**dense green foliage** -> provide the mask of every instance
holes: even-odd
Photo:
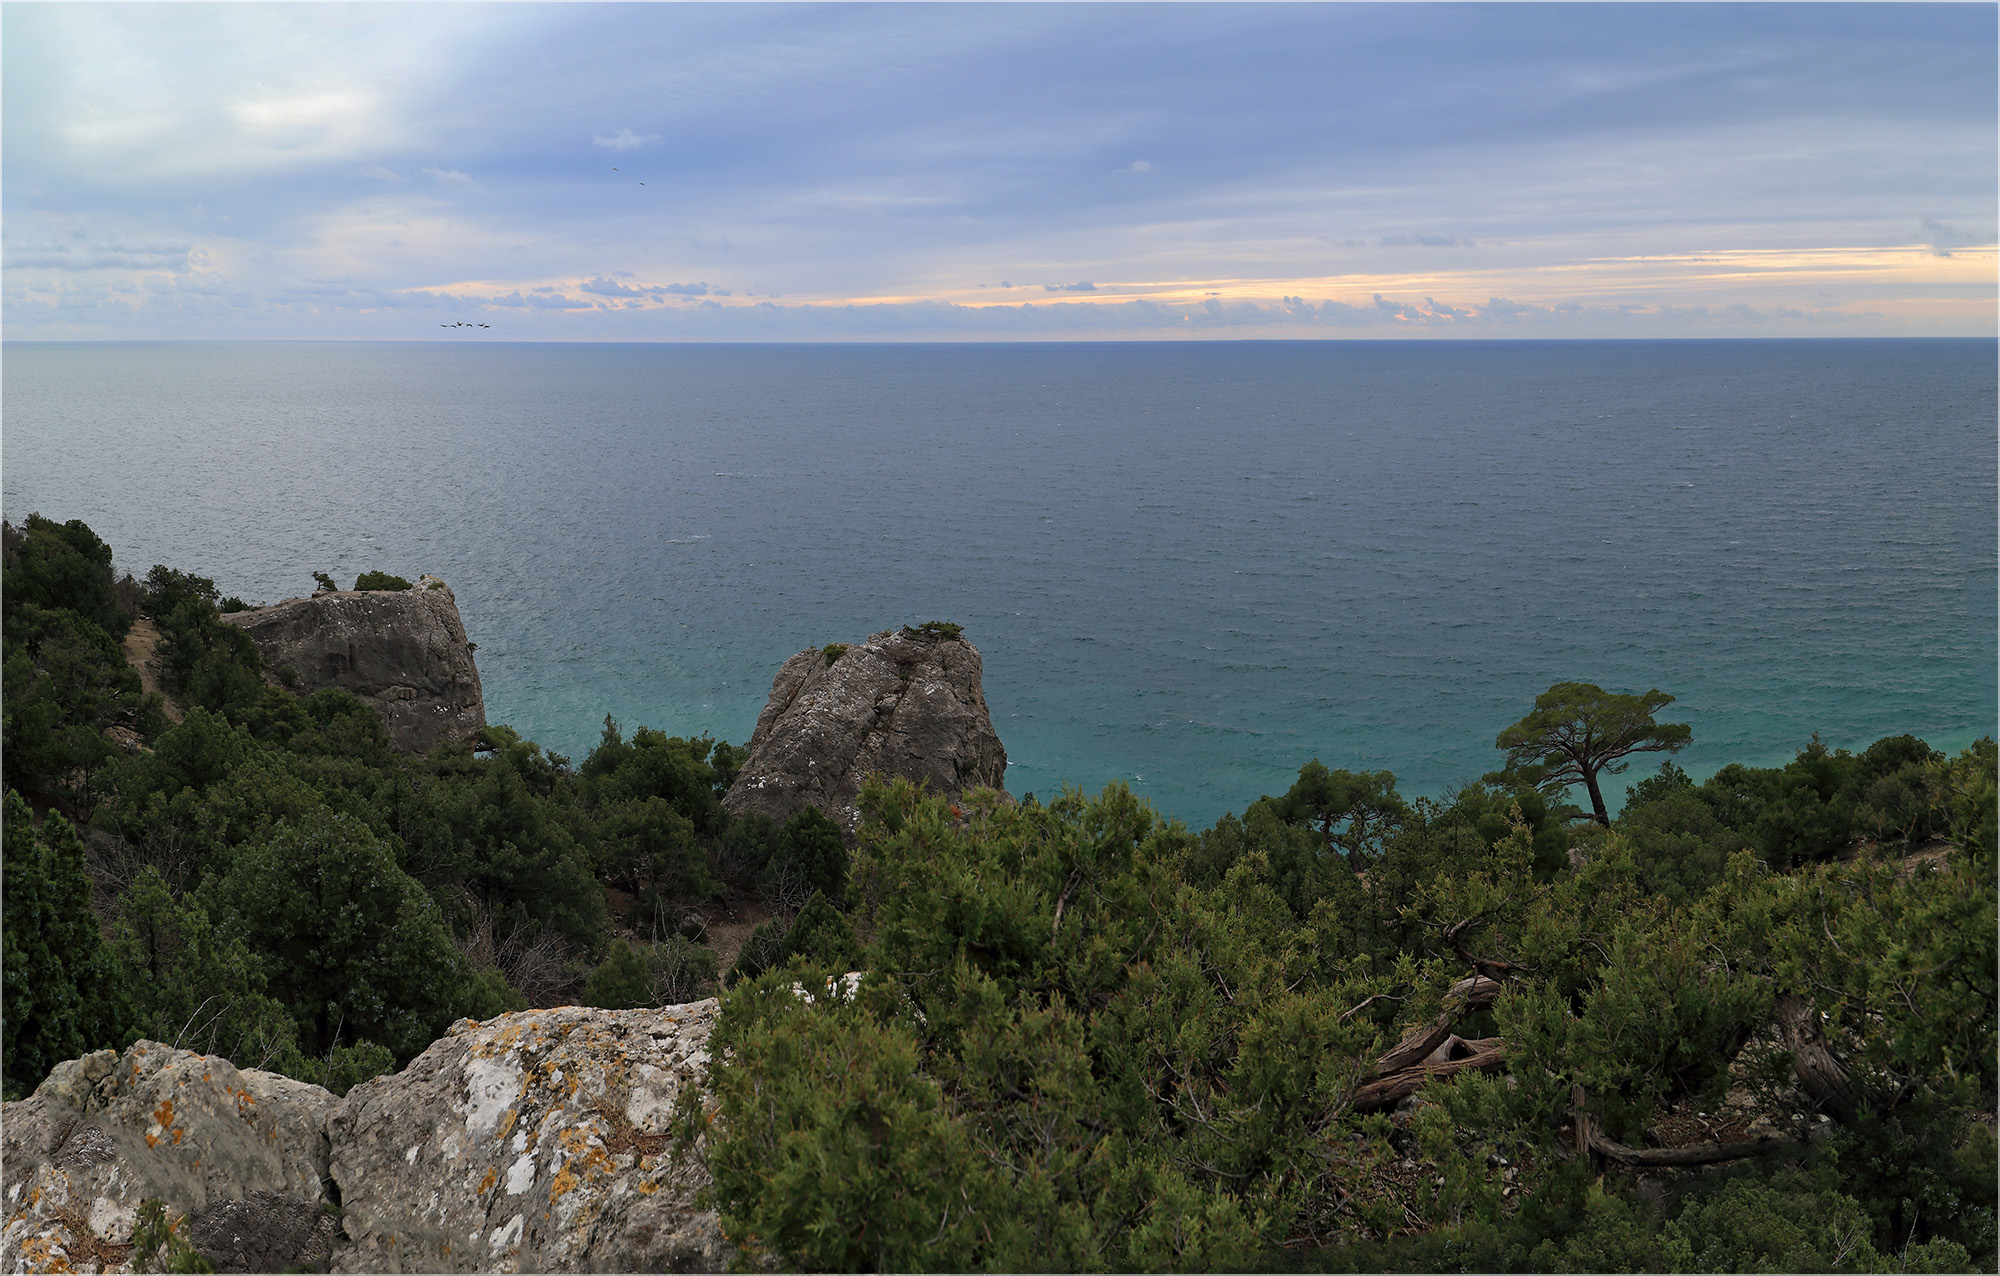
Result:
[[[415,757],[396,754],[375,711],[344,690],[295,695],[284,670],[266,671],[248,635],[225,622],[214,581],[158,565],[141,581],[113,579],[109,550],[86,527],[34,518],[5,530],[6,783],[7,789],[5,1080],[9,1095],[32,1089],[55,1061],[145,1036],[341,1088],[420,1052],[453,1018],[574,1000],[621,928],[644,942],[645,1005],[695,999],[716,987],[715,954],[675,933],[684,915],[734,890],[753,892],[774,853],[797,910],[816,882],[838,890],[846,853],[801,829],[736,828],[719,807],[744,751],[641,728],[628,743],[613,725],[581,769],[496,725],[479,741]],[[117,640],[140,615],[158,636],[151,665],[169,699],[146,695]],[[612,891],[634,896],[614,918]],[[394,586],[364,574],[360,588]]]
[[[1401,803],[1388,780],[1308,765],[1294,790],[1198,835],[1159,820],[1121,787],[1040,806],[962,799],[968,818],[900,783],[866,790],[852,929],[860,957],[779,944],[766,974],[744,980],[723,1004],[713,1123],[690,1105],[688,1133],[705,1133],[727,1227],[753,1250],[808,1269],[1123,1270],[1289,1266],[1293,1253],[1333,1267],[1467,1270],[1789,1270],[1936,1270],[1993,1259],[1994,1147],[1989,1125],[1976,1119],[1994,1089],[1995,921],[1990,850],[1908,865],[1872,855],[1776,874],[1670,771],[1609,831],[1583,826],[1557,872],[1544,871],[1519,795],[1497,839],[1482,832],[1498,796],[1485,785],[1450,803]],[[1582,1107],[1612,1140],[1640,1148],[1668,1115],[1715,1111],[1730,1089],[1745,1091],[1799,1141],[1723,1172],[1682,1171],[1664,1202],[1620,1196],[1632,1173],[1575,1153],[1567,1132]],[[1480,960],[1506,980],[1494,1007],[1460,1019],[1458,1032],[1505,1040],[1505,1076],[1472,1070],[1421,1089],[1412,1111],[1367,1110],[1355,1098],[1385,1049],[1450,1005],[1467,918]],[[1797,1083],[1772,1023],[1783,997],[1803,998],[1836,1045],[1859,1104],[1816,1126],[1823,1105]],[[1942,795],[1992,770],[1985,744],[1954,761],[1928,758],[1924,790]],[[1985,815],[1945,804],[1941,827],[1969,847]],[[867,972],[850,996],[827,981],[845,968]]]
[[[402,577],[379,571],[367,571],[359,574],[353,588],[357,591],[404,591],[412,588],[412,583]]]
[[[4,1006],[0,1006],[0,1053],[5,1055],[6,1097],[17,1099],[57,1063],[82,1054],[124,1034],[131,1018],[123,987],[91,909],[83,849],[69,822],[54,814],[38,829],[25,802],[11,791],[5,797],[4,830],[0,830],[0,854],[4,854],[4,930],[0,930],[0,972],[4,972]]]
[[[855,838],[814,809],[785,822],[728,816],[721,804],[745,751],[612,722],[579,767],[502,727],[420,757],[396,754],[374,710],[340,690],[297,696],[222,614],[215,583],[164,567],[121,581],[89,528],[34,518],[6,531],[5,996],[0,1028],[7,1095],[27,1093],[56,1061],[146,1036],[342,1089],[409,1060],[457,1017],[576,1002],[614,1008],[676,1004],[716,991],[717,952],[700,941],[715,905],[754,900],[769,918],[741,945],[715,1033],[710,1098],[687,1092],[682,1134],[704,1142],[726,1228],[753,1261],[810,1269],[1746,1270],[1937,1271],[1995,1266],[1996,747],[1989,738],[1950,758],[1905,735],[1851,753],[1810,741],[1782,768],[1726,767],[1699,783],[1670,762],[1632,786],[1615,820],[1568,805],[1568,792],[1636,750],[1678,748],[1686,729],[1650,719],[1669,700],[1561,683],[1500,741],[1508,766],[1442,799],[1403,798],[1392,774],[1305,764],[1292,785],[1198,831],[1161,819],[1122,787],[1017,804],[975,791],[950,802],[897,781],[866,787]],[[1774,1141],[1683,1170],[1643,1164],[1666,1149],[1741,1140],[1753,1115]],[[140,617],[167,700],[145,696],[117,640]]]

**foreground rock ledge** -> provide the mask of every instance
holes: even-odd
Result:
[[[223,1270],[274,1270],[326,1264],[338,1225],[330,1211],[326,1121],[340,1100],[317,1086],[142,1040],[121,1054],[107,1050],[60,1064],[29,1099],[4,1105],[0,1171],[7,1219],[0,1233],[0,1265],[8,1271],[129,1270],[138,1207],[147,1197],[165,1200],[174,1216],[188,1218]]]
[[[198,1249],[223,1271],[724,1271],[733,1255],[713,1212],[695,1208],[695,1194],[710,1181],[698,1157],[677,1161],[668,1146],[668,1121],[683,1087],[700,1084],[717,1007],[712,1000],[655,1010],[609,1011],[570,1007],[458,1023],[399,1074],[374,1079],[339,1099],[319,1087],[151,1042],[63,1063],[28,1100],[4,1105],[0,1184],[7,1217],[0,1235],[0,1269],[7,1271],[132,1271],[138,1206],[159,1197]]]
[[[257,644],[267,669],[288,683],[302,695],[328,687],[346,689],[374,707],[383,720],[395,749],[421,753],[441,743],[471,739],[486,725],[481,684],[452,590],[435,576],[424,576],[413,589],[392,591],[330,591],[241,612],[222,614],[221,620],[244,629]]]
[[[682,1087],[700,1084],[717,1005],[712,999],[659,1010],[613,1012],[571,1007],[513,1014],[482,1024],[463,1020],[402,1072],[355,1087],[331,1119],[332,1173],[342,1192],[344,1243],[334,1256],[334,1271],[722,1271],[732,1254],[713,1212],[694,1209],[693,1195],[709,1181],[704,1167],[671,1155],[668,1123]]]
[[[789,659],[779,670],[749,745],[749,754],[723,804],[733,815],[761,814],[781,823],[808,806],[818,807],[851,836],[860,819],[854,802],[868,774],[907,778],[952,798],[971,786],[1003,790],[1007,754],[992,725],[982,686],[982,658],[965,638],[904,631],[883,631],[829,659],[824,648],[810,648]]]

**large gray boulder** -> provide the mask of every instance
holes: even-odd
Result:
[[[392,591],[323,591],[309,598],[288,599],[270,606],[222,615],[221,620],[244,629],[257,644],[267,668],[303,695],[329,686],[346,689],[373,706],[382,717],[394,748],[419,753],[444,742],[470,739],[486,726],[481,684],[452,591],[438,577],[423,576],[413,589]]]
[[[981,684],[982,662],[976,647],[955,632],[907,629],[877,633],[830,658],[825,648],[810,648],[789,659],[779,670],[749,745],[749,754],[722,805],[734,815],[761,814],[781,823],[808,806],[817,807],[851,835],[860,818],[854,802],[866,776],[904,777],[953,798],[970,786],[1003,790],[1007,754],[993,727]]]
[[[127,1270],[134,1259],[132,1240],[141,1202],[161,1199],[182,1236],[188,1236],[225,1271],[275,1271],[325,1265],[336,1236],[325,1122],[340,1100],[317,1086],[142,1040],[121,1053],[105,1050],[58,1065],[29,1099],[6,1105],[0,1116],[0,1192],[7,1216],[0,1230],[0,1271]]]
[[[701,1085],[717,1003],[712,1000],[654,1010],[609,1011],[572,1007],[516,1013],[482,1023],[462,1020],[404,1070],[354,1087],[330,1122],[333,1176],[341,1190],[346,1241],[333,1257],[334,1270],[352,1272],[723,1271],[733,1253],[713,1211],[696,1208],[693,1195],[710,1181],[698,1158],[677,1159],[670,1147],[670,1118],[683,1088]]]

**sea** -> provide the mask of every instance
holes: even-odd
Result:
[[[314,572],[437,574],[454,588],[484,684],[488,717],[580,763],[606,721],[745,742],[781,662],[801,649],[936,619],[960,623],[984,658],[984,686],[1016,795],[1120,783],[1195,828],[1290,784],[1303,763],[1394,773],[1405,796],[1443,796],[1501,764],[1494,738],[1558,680],[1677,697],[1659,717],[1693,728],[1678,762],[1698,778],[1726,763],[1783,764],[1813,737],[1851,750],[1902,732],[1955,752],[1996,725],[1996,343],[1992,340],[1837,340],[738,345],[419,343],[7,343],[0,353],[0,508],[88,522],[135,575],[159,562],[213,578],[224,594],[264,603],[311,592]],[[1658,766],[1643,754],[1612,793]]]

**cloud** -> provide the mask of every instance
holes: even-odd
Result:
[[[1121,174],[1141,174],[1153,171],[1155,167],[1151,160],[1142,159],[1136,159],[1123,168],[1115,171]]]
[[[1088,281],[1080,281],[1075,283],[1063,284],[1046,284],[1042,286],[1046,292],[1096,292],[1096,285]]]
[[[1435,247],[1473,247],[1477,245],[1477,240],[1438,235],[1416,234],[1415,235],[1383,236],[1379,241],[1380,247],[1405,247],[1412,246]]]
[[[3,263],[10,269],[53,269],[69,271],[100,269],[189,270],[194,247],[184,242],[133,241],[115,238],[92,242],[48,240],[7,247]]]
[[[400,183],[406,180],[394,172],[379,164],[367,164],[356,170],[355,176],[366,177],[387,182]]]
[[[1921,218],[1920,226],[1931,245],[1932,256],[1949,259],[1957,249],[1990,242],[1995,237],[1990,233],[1984,234],[1955,227],[1927,218]]]
[[[476,190],[481,189],[478,182],[463,172],[426,166],[421,171],[430,176],[443,185],[456,186]]]
[[[728,297],[731,291],[718,288],[706,282],[676,283],[661,285],[626,285],[600,275],[576,285],[580,291],[603,296],[661,299],[668,296],[691,298],[714,296]],[[552,291],[546,287],[537,291]],[[616,272],[628,276],[630,272]]]
[[[657,144],[664,139],[658,134],[635,134],[630,128],[622,128],[613,136],[593,135],[593,142],[597,146],[619,152],[624,152],[638,149]]]

